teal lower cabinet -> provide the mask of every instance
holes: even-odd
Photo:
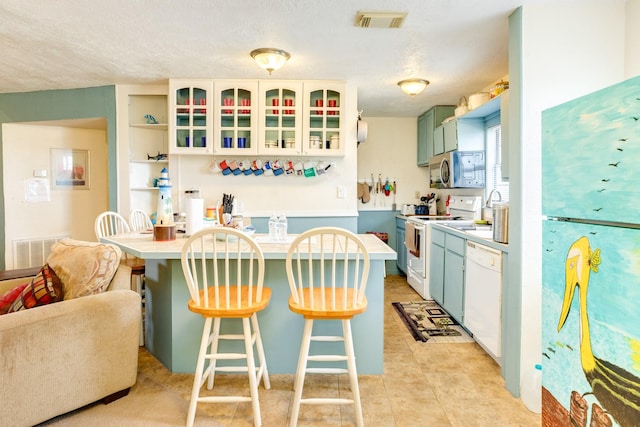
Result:
[[[443,307],[444,304],[445,250],[445,239],[446,233],[437,229],[431,228],[430,262],[429,263],[429,292],[431,297]]]
[[[464,273],[465,239],[449,234],[432,227],[431,234],[429,276],[429,288],[431,296],[438,303],[453,317],[462,325],[464,316]]]
[[[400,271],[406,275],[407,273],[407,250],[404,243],[406,234],[405,230],[406,226],[406,219],[396,217],[396,240],[397,266]]]
[[[443,308],[460,323],[463,324],[464,312],[464,300],[465,246],[466,240],[450,234],[446,234],[445,242],[444,295]]]

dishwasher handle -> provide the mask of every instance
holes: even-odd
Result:
[[[467,241],[466,261],[475,263],[485,268],[496,271],[502,271],[502,252],[496,249],[476,243],[471,241]]]

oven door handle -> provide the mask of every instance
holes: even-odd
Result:
[[[415,223],[411,223],[414,225],[414,229],[419,232],[424,232],[425,230],[425,225],[419,224],[421,225],[419,225]]]

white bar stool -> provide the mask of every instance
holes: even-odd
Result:
[[[301,404],[348,404],[353,405],[357,426],[364,426],[357,375],[350,320],[356,315],[365,311],[367,306],[365,291],[370,265],[369,255],[362,241],[354,234],[347,230],[333,227],[323,227],[310,230],[297,237],[291,245],[286,260],[286,270],[291,293],[289,300],[289,309],[305,318],[304,329],[294,384],[294,399],[289,426],[296,427]],[[352,399],[338,398],[302,398],[305,373],[349,374],[352,395]],[[344,341],[345,353],[332,355],[309,355],[311,341],[322,342]],[[343,334],[338,336],[325,336],[313,335],[313,326],[315,320],[341,320]],[[346,361],[346,368],[334,367],[308,367],[308,362],[335,362]]]
[[[265,389],[271,388],[257,317],[257,313],[267,307],[271,296],[271,289],[263,287],[264,273],[264,258],[262,250],[251,237],[235,229],[224,227],[215,227],[202,230],[192,235],[184,245],[181,258],[182,267],[191,298],[188,303],[189,310],[204,317],[205,321],[197,361],[187,420],[187,427],[193,426],[198,403],[252,402],[254,426],[261,427],[261,416],[258,395],[258,384],[263,381]],[[250,386],[250,396],[201,396],[201,388],[207,381],[207,389],[213,389],[215,372],[247,372]],[[220,329],[222,319],[242,319],[243,334],[221,334]],[[219,352],[219,340],[244,340],[244,353]],[[217,361],[246,359],[246,366],[218,366]],[[254,344],[257,351],[259,366],[254,365]]]

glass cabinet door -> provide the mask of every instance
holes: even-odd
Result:
[[[217,103],[215,115],[216,127],[214,152],[232,154],[257,154],[256,127],[257,107],[256,103],[257,91],[257,82],[245,81],[215,81]]]
[[[259,153],[274,154],[296,154],[301,152],[302,128],[302,84],[293,82],[261,81],[259,84],[260,92],[260,139],[258,149]]]
[[[212,84],[211,80],[203,81],[197,81],[171,80],[170,85],[170,138],[169,151],[173,154],[205,154],[213,152],[212,131],[212,113],[211,109],[212,91]]]
[[[342,105],[345,91],[344,85],[316,84],[305,84],[306,104],[307,111],[306,115],[304,148],[305,154],[334,156],[343,154],[344,150],[343,131],[342,133],[344,109]]]

